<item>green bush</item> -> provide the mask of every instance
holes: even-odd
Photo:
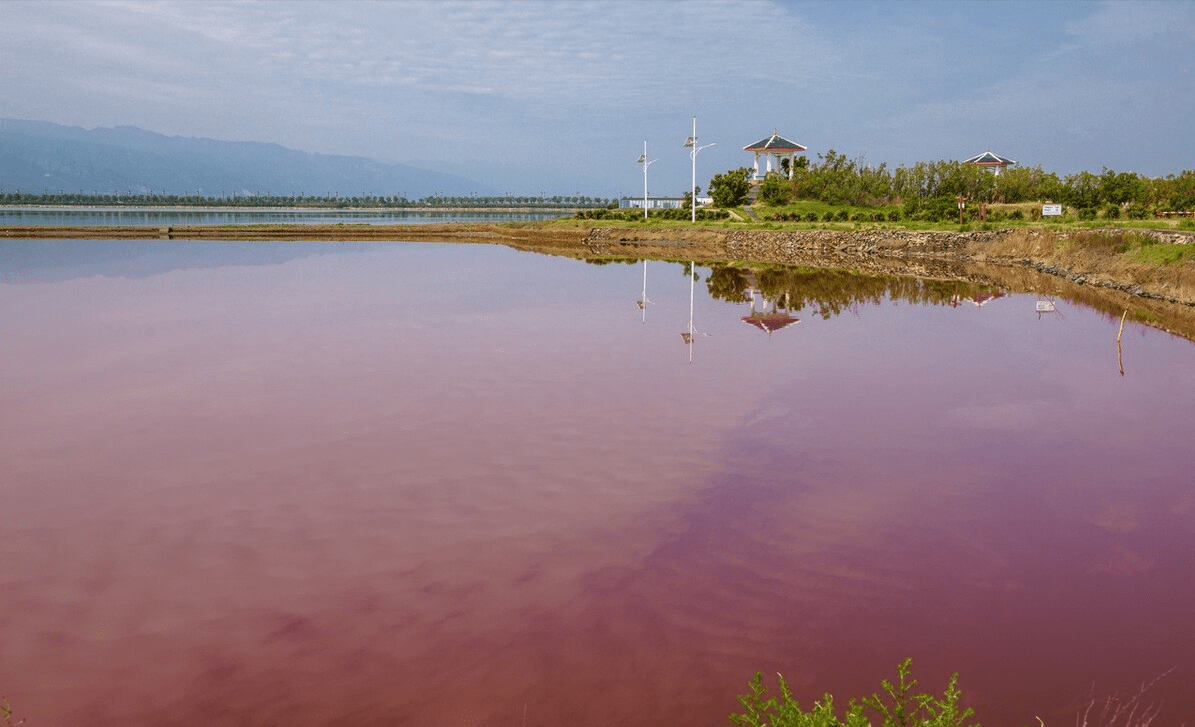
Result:
[[[902,214],[900,210],[893,210],[888,213],[888,220],[891,222],[899,222],[902,218]]]
[[[896,684],[883,679],[880,691],[859,699],[851,699],[840,717],[836,715],[832,695],[826,694],[807,711],[802,710],[783,676],[778,675],[779,698],[768,697],[759,672],[749,682],[750,693],[739,697],[744,712],[729,715],[730,722],[741,727],[861,727],[873,727],[875,723],[867,717],[869,711],[879,718],[878,724],[887,727],[970,727],[973,710],[959,708],[961,693],[957,686],[958,674],[953,675],[941,697],[925,693],[913,693],[918,682],[910,676],[911,658],[898,665],[898,680]]]
[[[1021,209],[1013,209],[1009,214],[1009,218],[1013,220],[1024,220],[1024,214]]]
[[[750,178],[754,173],[753,169],[746,167],[728,171],[722,174],[717,174],[710,180],[708,190],[715,206],[724,208],[739,206],[746,202],[750,189]]]
[[[1078,210],[1078,218],[1085,221],[1094,220],[1097,214],[1095,207],[1083,207]]]
[[[1120,215],[1120,207],[1116,204],[1109,204],[1104,207],[1103,214],[1106,219],[1117,219]]]
[[[762,183],[759,190],[758,199],[762,204],[772,206],[778,206],[787,203],[789,196],[789,185],[786,180],[778,176],[770,175]]]
[[[1149,208],[1139,202],[1131,202],[1126,209],[1126,215],[1132,219],[1145,219],[1149,214]]]

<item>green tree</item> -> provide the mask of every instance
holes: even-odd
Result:
[[[1108,204],[1120,205],[1130,202],[1145,202],[1147,185],[1137,174],[1130,172],[1117,173],[1105,167],[1099,178],[1097,190],[1099,201]]]
[[[1100,178],[1089,172],[1084,171],[1067,176],[1064,181],[1063,197],[1061,201],[1070,206],[1077,208],[1083,208],[1096,207],[1099,201],[1099,190]]]
[[[780,176],[774,174],[768,176],[760,186],[759,195],[759,201],[766,205],[783,205],[789,201],[790,186],[788,182]]]
[[[714,175],[709,184],[709,192],[715,207],[732,207],[741,205],[746,202],[750,189],[750,177],[754,173],[753,169],[745,167]]]

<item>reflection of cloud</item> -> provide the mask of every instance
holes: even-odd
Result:
[[[1102,510],[1088,518],[1091,523],[1107,531],[1119,534],[1130,533],[1141,526],[1141,518],[1136,506],[1128,502],[1107,503]]]
[[[1109,553],[1104,561],[1096,565],[1094,569],[1097,572],[1103,572],[1125,576],[1146,572],[1153,569],[1154,565],[1153,561],[1145,558],[1130,549],[1121,546],[1117,546]]]
[[[946,412],[943,418],[943,423],[948,425],[988,429],[1009,430],[1021,429],[1041,423],[1043,407],[1039,402],[1010,402],[993,405],[957,407]]]

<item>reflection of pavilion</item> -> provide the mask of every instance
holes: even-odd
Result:
[[[1006,294],[1002,292],[994,293],[977,293],[968,297],[964,297],[957,295],[953,296],[950,303],[951,307],[957,307],[963,302],[970,302],[977,307],[982,307],[993,300],[1005,297]]]
[[[1005,297],[1005,293],[1001,292],[995,293],[978,293],[968,298],[968,300],[978,307],[982,307],[993,300]]]
[[[788,312],[788,294],[784,293],[784,306],[778,311],[779,298],[774,298],[769,302],[760,289],[752,288],[747,291],[751,304],[751,313],[740,318],[746,324],[764,331],[770,337],[773,332],[781,330],[800,321]],[[757,298],[760,304],[757,310]]]

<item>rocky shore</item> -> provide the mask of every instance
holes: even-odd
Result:
[[[702,254],[698,259],[720,259],[851,268],[868,271],[938,277],[967,277],[966,264],[980,263],[1022,266],[1081,285],[1091,285],[1176,304],[1195,305],[1195,272],[1189,264],[1168,271],[1151,265],[1126,263],[1109,254],[1065,244],[1075,233],[1056,234],[1047,230],[1028,228],[967,232],[888,230],[839,231],[835,230],[706,230],[680,239],[674,231],[596,228],[588,232],[584,243],[594,255],[675,257],[682,252]],[[1131,230],[1160,244],[1195,245],[1195,233],[1158,230]],[[1118,234],[1117,230],[1091,231]]]

